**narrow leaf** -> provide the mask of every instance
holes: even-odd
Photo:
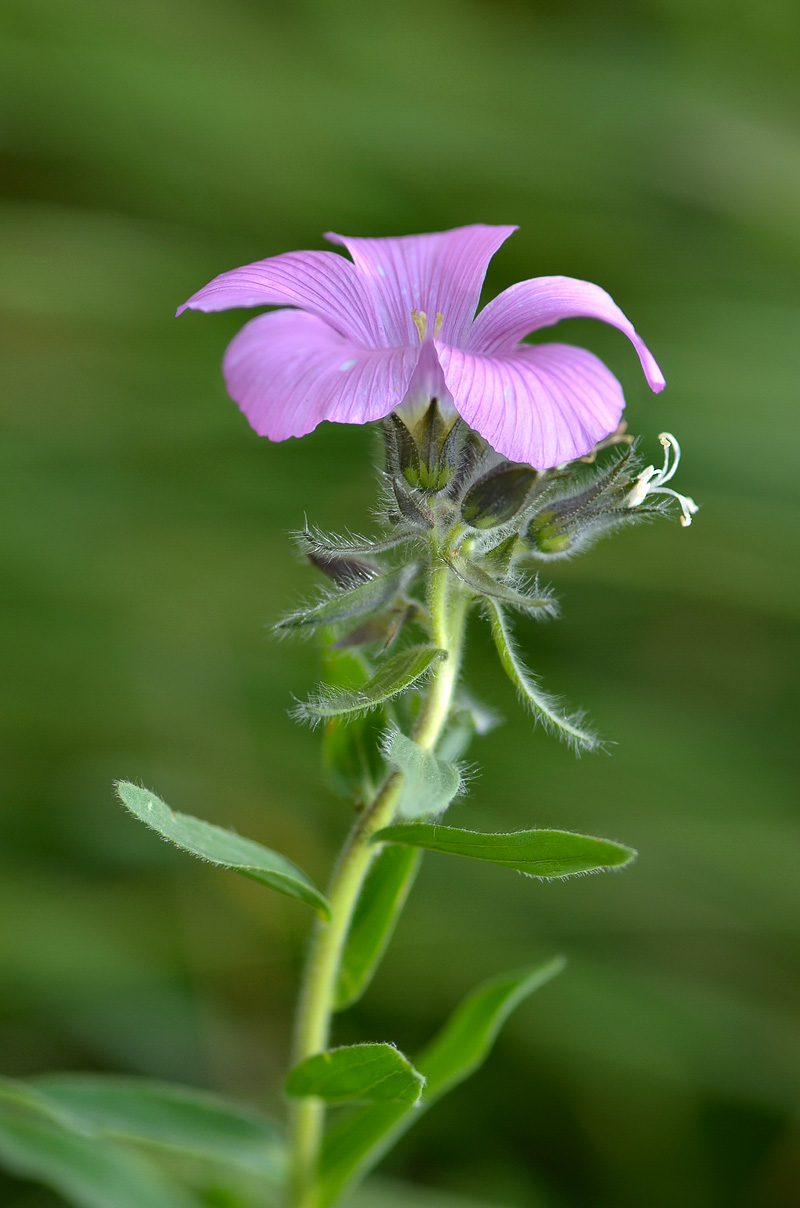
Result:
[[[176,846],[212,864],[230,869],[286,894],[304,901],[313,907],[325,918],[330,914],[327,901],[316,889],[304,873],[283,856],[235,833],[191,816],[173,811],[154,794],[129,782],[121,781],[115,786],[121,801],[132,814]]]
[[[422,848],[491,862],[538,878],[559,878],[622,867],[634,860],[637,854],[633,849],[612,841],[559,830],[529,830],[507,833],[487,834],[432,824],[417,823],[386,827],[373,835],[373,842],[405,844]]]
[[[359,716],[408,690],[423,678],[435,663],[447,657],[446,651],[428,645],[410,647],[386,659],[371,678],[359,688],[353,690],[323,691],[308,701],[299,704],[294,714],[300,719],[308,720],[315,724],[322,720],[335,717]]]
[[[397,1102],[413,1106],[418,1103],[426,1081],[402,1053],[390,1044],[356,1044],[313,1055],[291,1071],[285,1083],[286,1093],[293,1097],[318,1097],[329,1103],[361,1102],[374,1103]]]
[[[542,965],[494,979],[481,986],[464,1001],[438,1036],[415,1063],[428,1082],[417,1111],[402,1105],[388,1104],[374,1105],[351,1113],[333,1126],[325,1141],[320,1165],[317,1201],[319,1208],[329,1208],[345,1188],[365,1175],[427,1108],[478,1068],[486,1058],[501,1027],[513,1009],[530,994],[548,981],[563,968],[564,960],[558,957]]]
[[[341,1011],[357,1001],[367,987],[388,944],[417,872],[422,853],[408,846],[388,845],[375,860],[363,884],[351,923],[339,970],[335,995],[335,1009]]]
[[[385,748],[386,758],[404,773],[404,788],[397,808],[401,816],[412,818],[442,813],[461,789],[461,775],[456,765],[438,758],[430,751],[423,749],[409,737],[395,730],[390,735]]]
[[[233,1165],[277,1182],[284,1173],[283,1143],[277,1126],[265,1116],[238,1107],[212,1094],[192,1088],[149,1081],[143,1078],[82,1075],[49,1075],[32,1080],[32,1086],[47,1107],[85,1133],[155,1146]]]
[[[497,579],[466,558],[454,556],[448,559],[448,563],[456,575],[478,595],[494,599],[539,618],[551,618],[556,616],[558,612],[557,603],[548,591],[540,589],[538,583],[534,584],[532,593],[527,592],[509,583]]]
[[[341,590],[310,609],[296,611],[276,624],[274,628],[279,631],[310,627],[315,628],[346,623],[381,610],[403,593],[422,568],[420,563],[411,563],[388,574],[369,578],[346,590]]]
[[[521,698],[530,708],[538,720],[549,730],[558,734],[572,745],[577,751],[595,749],[601,745],[596,735],[582,726],[580,716],[561,713],[557,700],[541,689],[536,679],[524,666],[519,659],[501,607],[495,599],[486,599],[492,635],[502,666]]]
[[[80,1134],[56,1119],[31,1088],[4,1079],[0,1084],[0,1162],[17,1176],[37,1180],[51,1187],[77,1208],[178,1208],[199,1208],[199,1202],[193,1194],[173,1181],[145,1158],[112,1141]]]

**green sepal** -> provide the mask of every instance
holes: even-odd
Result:
[[[480,1067],[488,1054],[500,1029],[512,1010],[530,994],[554,977],[565,966],[564,958],[556,957],[545,964],[496,978],[477,988],[458,1008],[440,1033],[415,1062],[416,1068],[428,1081],[417,1109],[394,1104],[375,1105],[352,1112],[333,1125],[325,1140],[320,1162],[315,1203],[318,1208],[329,1208],[345,1189],[368,1172],[427,1108]]]
[[[557,604],[549,591],[540,589],[538,582],[534,582],[531,592],[524,591],[513,584],[494,577],[466,558],[453,554],[446,561],[458,578],[480,596],[498,600],[514,608],[539,618],[551,618],[557,616],[558,612]]]
[[[386,659],[371,678],[356,689],[333,691],[324,689],[309,701],[299,703],[293,714],[299,720],[309,720],[313,725],[330,718],[360,716],[408,690],[425,677],[435,663],[447,657],[446,652],[436,647],[428,645],[418,645],[403,650]]]
[[[404,784],[397,810],[402,817],[413,818],[442,813],[460,791],[462,784],[461,772],[454,763],[442,760],[429,750],[424,750],[411,738],[396,730],[387,737],[384,756],[404,773]]]
[[[370,557],[393,550],[410,540],[410,534],[406,532],[398,532],[388,537],[374,539],[351,534],[346,537],[330,534],[307,526],[292,535],[301,552],[313,558],[324,559],[341,559]]]
[[[561,711],[557,700],[541,688],[537,680],[527,669],[519,658],[502,609],[497,600],[486,597],[485,603],[489,618],[493,640],[503,668],[522,700],[531,710],[536,718],[551,732],[555,732],[578,751],[595,749],[601,745],[600,740],[592,731],[583,726],[580,714],[566,714]]]
[[[339,1012],[354,1004],[361,996],[369,984],[389,942],[416,875],[422,855],[421,851],[408,846],[388,845],[375,859],[362,886],[350,926],[338,972],[333,1008]]]
[[[292,1097],[317,1097],[328,1103],[378,1103],[397,1102],[414,1107],[419,1102],[426,1080],[402,1053],[392,1045],[381,1043],[366,1043],[341,1047],[311,1056],[293,1069],[285,1081],[285,1092]]]
[[[507,833],[481,833],[434,824],[414,823],[383,828],[373,836],[372,842],[407,844],[429,850],[462,856],[498,864],[536,878],[559,878],[623,867],[633,861],[637,854],[634,849],[610,840],[565,831],[536,829]]]
[[[345,590],[340,591],[307,610],[298,610],[280,621],[273,627],[276,631],[306,628],[317,628],[348,623],[358,618],[379,612],[403,594],[422,568],[422,563],[415,562],[384,575],[371,577]]]
[[[339,588],[349,589],[360,583],[364,583],[380,575],[382,569],[373,562],[368,562],[360,558],[333,553],[308,550],[306,555],[310,563],[319,570]]]
[[[539,476],[536,470],[526,465],[506,463],[493,469],[470,487],[463,500],[461,510],[462,518],[473,528],[484,529],[498,527],[511,521],[522,511]]]
[[[285,1148],[280,1130],[272,1120],[256,1112],[239,1107],[211,1093],[188,1087],[131,1077],[90,1074],[56,1074],[34,1078],[30,1083],[41,1104],[64,1124],[84,1134],[149,1146],[233,1166],[276,1183],[285,1175]]]
[[[324,918],[330,918],[329,904],[303,872],[283,856],[233,832],[171,809],[153,793],[129,782],[121,781],[114,786],[121,801],[134,816],[173,844],[209,863],[235,871],[291,897],[297,898],[312,906]]]
[[[426,531],[434,528],[434,517],[428,505],[416,499],[403,477],[395,476],[392,480],[393,493],[400,513],[404,520],[415,528]]]
[[[17,1176],[38,1181],[52,1188],[76,1208],[190,1208],[201,1208],[195,1195],[169,1177],[145,1157],[112,1140],[83,1132],[50,1107],[46,1099],[24,1083],[0,1078],[0,1163]]]

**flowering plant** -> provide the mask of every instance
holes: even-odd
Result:
[[[595,285],[556,276],[512,285],[474,318],[486,265],[513,228],[474,226],[444,233],[395,239],[341,239],[353,260],[328,252],[287,253],[219,276],[180,307],[211,311],[234,306],[283,305],[254,319],[234,338],[223,361],[228,389],[257,431],[276,440],[309,432],[324,419],[347,423],[381,422],[385,441],[380,528],[374,536],[333,536],[306,525],[297,536],[299,547],[328,583],[320,597],[276,623],[280,634],[318,632],[324,642],[324,682],[294,710],[297,719],[322,728],[325,763],[332,786],[354,806],[355,818],[325,895],[287,858],[245,838],[169,808],[155,794],[125,781],[116,787],[129,812],[179,848],[307,903],[317,915],[298,1007],[294,1050],[284,1088],[291,1105],[288,1137],[267,1119],[191,1090],[132,1080],[72,1077],[0,1085],[0,1139],[11,1137],[11,1165],[49,1181],[82,1208],[186,1208],[212,1203],[329,1208],[374,1166],[397,1138],[482,1062],[509,1011],[562,969],[562,957],[488,981],[465,1000],[426,1049],[412,1060],[388,1042],[331,1046],[333,1019],[364,994],[391,937],[425,849],[491,862],[536,878],[558,878],[622,867],[637,854],[621,843],[556,829],[480,834],[439,821],[465,787],[464,754],[496,721],[462,682],[463,640],[469,616],[485,617],[501,664],[534,719],[582,752],[601,744],[580,715],[564,710],[525,666],[510,628],[512,612],[545,621],[557,615],[556,601],[533,573],[538,562],[572,556],[608,531],[664,513],[676,498],[688,526],[697,506],[669,486],[681,454],[675,437],[663,433],[664,467],[643,466],[621,419],[624,398],[618,382],[596,356],[567,344],[521,344],[522,336],[570,316],[598,317],[622,330],[634,345],[651,388],[661,390],[665,381],[644,343],[607,294]],[[129,1149],[134,1142],[203,1157],[227,1199],[208,1199],[208,1170],[181,1182]]]

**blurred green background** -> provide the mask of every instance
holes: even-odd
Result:
[[[470,679],[508,721],[471,752],[481,770],[452,820],[496,830],[548,824],[604,834],[640,848],[639,864],[619,875],[542,886],[493,868],[430,855],[390,956],[364,1001],[340,1022],[340,1039],[391,1039],[413,1052],[478,979],[562,950],[569,970],[516,1013],[488,1066],[413,1130],[384,1168],[384,1176],[440,1190],[431,1208],[458,1208],[461,1195],[507,1208],[785,1208],[800,1202],[799,861],[792,692],[796,653],[800,211],[800,9],[792,0],[446,1],[380,6],[361,0],[137,0],[4,0],[0,81],[2,400],[3,705],[0,1069],[13,1076],[53,1069],[112,1069],[192,1082],[275,1108],[308,915],[303,906],[182,858],[124,816],[110,789],[119,776],[153,786],[168,802],[280,848],[322,882],[349,817],[322,784],[317,736],[291,723],[286,708],[315,682],[316,649],[273,642],[266,627],[313,584],[286,537],[307,516],[327,527],[365,527],[374,496],[371,432],[325,425],[303,441],[274,446],[254,436],[221,387],[219,360],[245,314],[172,318],[175,306],[219,271],[289,249],[320,247],[323,229],[384,236],[483,221],[522,225],[491,266],[486,296],[524,277],[558,272],[601,282],[632,318],[665,368],[668,392],[651,397],[625,338],[594,323],[563,324],[558,335],[600,353],[625,383],[629,421],[655,459],[662,427],[677,433],[685,451],[678,484],[703,504],[691,530],[665,524],[624,533],[551,573],[565,616],[554,626],[518,625],[530,662],[617,745],[579,761],[520,712],[476,620],[470,637]],[[43,1190],[0,1175],[0,1204],[40,1208],[61,1202]],[[389,1181],[365,1197],[371,1208],[395,1202]]]

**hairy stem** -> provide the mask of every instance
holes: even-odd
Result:
[[[335,869],[328,897],[331,909],[330,921],[318,920],[312,940],[298,1007],[293,1057],[295,1064],[328,1047],[337,975],[355,906],[366,875],[381,846],[369,842],[374,834],[391,821],[403,788],[403,773],[391,772],[348,836]],[[427,751],[435,746],[447,722],[460,669],[465,618],[469,597],[434,549],[429,584],[429,608],[431,639],[449,656],[436,666],[422,711],[414,731],[414,740]],[[320,1099],[306,1098],[293,1105],[291,1123],[289,1208],[315,1208],[315,1175],[324,1129],[325,1105]]]

